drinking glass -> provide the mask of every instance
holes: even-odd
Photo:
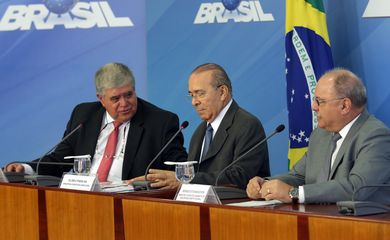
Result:
[[[74,160],[74,164],[73,169],[76,174],[83,175],[89,175],[91,167],[91,161],[90,157],[81,157],[79,158],[75,157]]]
[[[192,163],[188,163],[190,164],[179,164],[175,166],[175,173],[176,179],[182,183],[189,183],[194,178],[195,174],[194,167]]]

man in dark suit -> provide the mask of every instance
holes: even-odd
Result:
[[[118,129],[115,153],[111,160],[107,177],[98,180],[108,181],[127,180],[142,175],[149,163],[175,133],[179,128],[179,121],[177,115],[159,108],[137,97],[136,93],[134,76],[128,67],[119,63],[111,63],[104,66],[96,72],[95,79],[96,91],[99,102],[83,103],[75,107],[66,128],[64,136],[68,134],[81,123],[82,127],[66,140],[58,145],[54,152],[44,157],[41,162],[64,162],[64,156],[90,154],[92,158],[91,174],[98,173],[104,155],[107,142],[116,122],[118,122]],[[165,161],[186,161],[187,154],[183,146],[183,137],[180,133],[170,144],[154,164],[153,167],[167,169],[167,166],[162,163]],[[39,174],[45,174],[57,176],[61,176],[64,171],[68,171],[70,167],[47,165],[41,164],[39,168]],[[33,172],[36,164],[16,164],[6,166],[6,171]]]
[[[301,203],[332,203],[351,199],[364,201],[366,200],[390,204],[390,194],[386,188],[363,187],[371,185],[390,183],[390,130],[380,121],[368,113],[365,109],[367,99],[365,87],[360,79],[350,71],[343,69],[335,69],[323,75],[318,82],[315,92],[315,98],[312,104],[313,111],[317,112],[318,127],[311,133],[308,150],[288,174],[272,177],[267,181],[259,177],[251,179],[247,187],[247,193],[250,198],[276,199],[285,202],[299,201]]]
[[[195,161],[200,163],[195,166],[196,173],[194,178],[191,183],[208,184],[213,186],[220,171],[257,143],[265,138],[264,130],[259,120],[254,116],[238,106],[238,105],[232,98],[232,88],[230,80],[227,74],[223,68],[216,64],[203,64],[194,69],[189,78],[189,95],[192,101],[193,106],[203,121],[194,132],[190,144],[188,161]],[[267,144],[265,143],[249,153],[238,162],[225,171],[220,178],[218,184],[223,185],[228,184],[235,185],[244,189],[249,179],[256,175],[265,176],[269,175],[269,165]],[[179,183],[175,178],[174,172],[151,169],[147,178],[156,182],[151,187],[173,188],[178,187]],[[211,130],[210,125],[212,128],[212,133],[210,133],[210,138],[206,137],[207,128]],[[210,139],[211,143],[209,146],[205,143]]]

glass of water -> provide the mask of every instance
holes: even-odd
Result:
[[[74,159],[74,163],[73,168],[74,173],[81,175],[89,175],[90,173],[91,165],[91,161],[90,156],[83,156],[77,157],[77,155]]]
[[[175,166],[175,173],[176,179],[182,183],[187,183],[191,182],[195,175],[195,173],[193,163],[189,163],[187,164],[179,164]]]

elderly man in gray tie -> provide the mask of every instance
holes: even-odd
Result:
[[[366,90],[361,80],[354,74],[348,70],[337,68],[326,73],[319,79],[315,92],[315,98],[312,104],[312,109],[317,113],[318,127],[311,133],[308,150],[292,169],[289,173],[267,178],[255,177],[248,182],[247,193],[250,198],[276,199],[283,202],[316,203],[332,203],[345,200],[368,200],[390,204],[390,196],[388,189],[371,187],[363,188],[370,185],[390,183],[390,130],[383,123],[367,112],[365,107],[367,101]]]

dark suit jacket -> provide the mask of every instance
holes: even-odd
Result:
[[[322,169],[326,161],[327,152],[332,133],[328,132],[323,129],[318,128],[313,131],[310,138],[308,150],[304,156],[297,163],[289,174],[274,177],[294,186],[299,186],[303,185],[305,197],[305,202],[309,203],[324,202],[334,202],[346,200],[351,200],[356,190],[364,186],[375,184],[390,184],[390,130],[381,122],[366,112],[363,112],[352,126],[342,144],[333,164],[330,175],[329,181],[321,183],[316,183],[317,177]],[[374,188],[372,187],[363,189],[355,193],[354,200],[368,200],[390,204],[390,197],[389,190],[385,188]]]
[[[143,175],[147,166],[150,162],[176,132],[179,128],[179,121],[177,115],[159,108],[139,98],[137,111],[131,121],[125,150],[122,174],[122,179],[124,180]],[[45,157],[42,161],[49,161],[64,162],[64,157],[70,155],[75,155],[94,154],[105,110],[99,102],[94,102],[90,103],[83,103],[76,106],[67,125],[64,136],[74,129],[81,123],[84,125],[68,139],[59,145],[52,154]],[[167,161],[186,161],[187,154],[183,145],[183,135],[180,133],[165,150],[152,166],[153,168],[164,169],[170,169],[162,162]],[[44,174],[58,176],[62,176],[63,172],[71,168],[45,165],[41,164],[39,167],[39,174]]]
[[[198,166],[194,166],[199,169],[191,183],[207,184],[214,185],[216,178],[220,171],[250,148],[260,141],[265,138],[264,130],[259,120],[254,116],[238,106],[234,100],[222,121],[215,135],[205,158]],[[245,190],[248,181],[255,176],[266,176],[270,173],[269,166],[268,151],[267,144],[265,143],[255,149],[244,157],[230,168],[225,171],[221,176],[219,180],[219,185],[229,184],[233,184]],[[190,142],[188,161],[199,161],[207,122],[202,122],[195,131]]]

